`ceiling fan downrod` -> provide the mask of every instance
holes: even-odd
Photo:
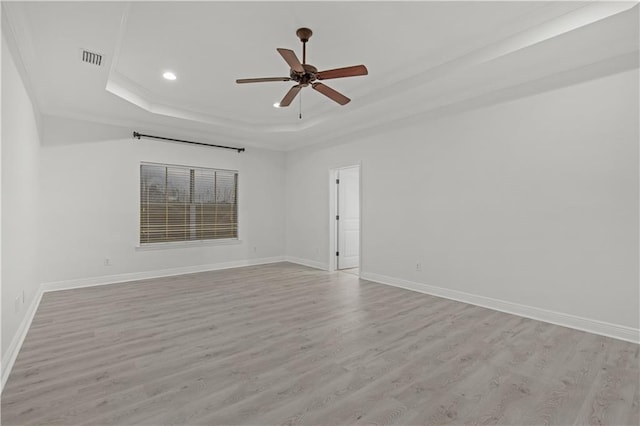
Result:
[[[306,44],[313,33],[311,29],[304,27],[303,28],[299,28],[296,32],[296,34],[299,38],[303,45],[303,59],[302,64],[306,64]]]

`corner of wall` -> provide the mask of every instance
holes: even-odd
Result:
[[[4,307],[2,311],[2,355],[0,359],[1,369],[1,387],[3,388],[38,305],[41,295],[36,271],[37,263],[37,187],[40,151],[41,117],[28,77],[15,43],[6,15],[5,3],[2,3],[2,84],[3,88],[2,99],[4,106],[2,110],[2,174],[4,178],[2,182],[2,232],[1,284]],[[9,301],[21,293],[21,307],[14,312]],[[21,223],[20,229],[13,226],[6,226],[7,223]]]
[[[329,265],[325,263],[320,262],[307,259],[299,258],[291,256],[285,256],[285,261],[305,266],[322,270],[327,271],[329,270]]]

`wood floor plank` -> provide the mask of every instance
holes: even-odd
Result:
[[[473,306],[366,281],[348,273],[329,273],[288,263],[280,263],[45,293],[2,395],[1,420],[3,425],[253,424],[277,425],[362,424],[585,424],[638,425],[639,413],[639,346],[633,344]]]
[[[627,407],[633,407],[637,410],[638,379],[637,371],[612,367],[604,367],[598,371],[596,379],[592,386],[591,391],[586,397],[574,423],[578,425],[587,424],[610,425],[623,424],[629,417],[631,410]]]

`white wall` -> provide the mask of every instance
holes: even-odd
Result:
[[[2,113],[1,122],[2,197],[1,299],[2,303],[1,328],[2,333],[1,344],[3,377],[10,357],[8,353],[12,342],[18,331],[38,291],[39,283],[37,272],[38,220],[39,135],[37,122],[33,106],[4,37],[2,41]],[[20,300],[17,313],[14,304],[17,296]],[[24,303],[22,303],[22,294],[24,290]]]
[[[61,285],[112,281],[118,277],[131,278],[132,274],[171,270],[189,270],[201,267],[245,264],[284,256],[284,153],[248,148],[244,153],[183,144],[132,138],[132,130],[155,134],[144,129],[126,129],[46,116],[43,123],[43,145],[41,157],[41,202],[42,206],[40,249],[40,280],[44,283],[57,283]],[[239,170],[239,230],[240,244],[206,245],[150,250],[136,250],[139,239],[139,166],[142,161]],[[112,266],[104,266],[105,257],[111,260]]]
[[[639,329],[638,246],[638,69],[501,104],[376,134],[345,145],[292,152],[287,155],[287,255],[325,266],[329,262],[328,175],[330,168],[362,161],[362,269],[365,274],[406,282],[419,283],[632,328]],[[422,272],[416,271],[416,262],[422,262]]]

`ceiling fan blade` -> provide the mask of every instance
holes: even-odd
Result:
[[[344,105],[350,102],[350,99],[333,89],[327,86],[322,83],[313,83],[312,86],[315,90],[323,94],[341,105]]]
[[[299,85],[295,85],[289,90],[280,102],[278,107],[288,107],[301,89],[303,87]]]
[[[303,73],[305,72],[303,67],[296,55],[294,51],[287,49],[281,48],[277,48],[277,50],[284,59],[288,64],[292,70],[298,73]]]
[[[367,75],[368,73],[366,66],[362,65],[353,66],[335,69],[323,71],[318,72],[316,75],[318,80],[332,79],[337,78],[357,76]]]
[[[258,78],[238,79],[237,78],[236,83],[240,84],[247,83],[266,82],[283,81],[288,81],[292,80],[288,77],[269,77],[265,78]]]

